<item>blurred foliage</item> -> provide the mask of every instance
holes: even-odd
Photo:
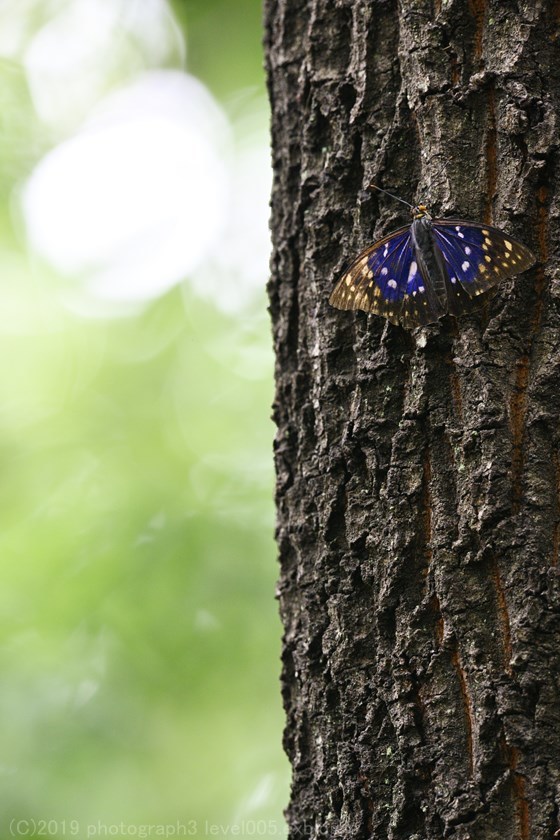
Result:
[[[0,701],[1,783],[0,825],[6,837],[11,819],[59,820],[42,837],[86,836],[87,823],[186,823],[204,837],[206,823],[234,824],[251,818],[274,821],[266,836],[282,833],[282,810],[287,798],[287,764],[280,747],[283,720],[278,687],[280,629],[274,595],[276,572],[273,526],[270,405],[272,364],[264,290],[242,314],[226,315],[185,287],[175,289],[134,316],[104,319],[80,316],[65,306],[60,281],[27,252],[14,202],[23,179],[51,142],[49,132],[38,120],[18,61],[1,61],[0,203],[2,327],[0,331],[1,571]],[[187,66],[225,100],[247,85],[262,93],[260,1],[200,2],[174,4],[187,38]]]
[[[263,39],[263,10],[261,0],[206,0],[173,0],[172,5],[187,34],[187,60],[190,72],[202,78],[218,98],[224,98],[244,88],[257,87],[262,88],[264,80],[261,43]]]

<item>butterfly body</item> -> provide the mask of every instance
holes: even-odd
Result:
[[[445,279],[445,271],[441,259],[438,259],[439,254],[434,245],[431,217],[426,215],[413,220],[411,227],[411,237],[413,251],[416,255],[420,272],[423,278],[431,278],[434,292],[437,302],[442,309],[442,315],[446,308],[447,297]]]
[[[535,261],[533,254],[524,245],[497,228],[462,220],[433,220],[424,204],[412,208],[413,223],[389,234],[361,253],[341,277],[330,298],[331,304],[340,309],[359,309],[384,316],[393,323],[412,328],[434,322],[447,313],[458,315],[471,311],[476,297],[504,278],[526,271]]]

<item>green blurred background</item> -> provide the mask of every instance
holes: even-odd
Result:
[[[0,8],[0,255],[1,637],[0,836],[142,836],[143,825],[172,825],[156,836],[206,836],[239,826],[238,836],[281,836],[289,772],[281,747],[282,713],[278,686],[280,629],[274,593],[276,572],[273,526],[271,443],[272,362],[264,286],[267,277],[269,161],[268,118],[261,50],[261,4],[256,0],[4,0]]]

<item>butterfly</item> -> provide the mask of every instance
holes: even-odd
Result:
[[[433,219],[425,204],[411,205],[403,201],[411,208],[413,220],[411,224],[394,231],[370,246],[359,255],[341,277],[330,297],[330,304],[342,310],[361,310],[386,317],[390,322],[410,329],[437,321],[447,313],[457,316],[473,310],[476,298],[503,279],[524,272],[536,262],[535,257],[527,247],[503,231],[487,225],[454,219]]]

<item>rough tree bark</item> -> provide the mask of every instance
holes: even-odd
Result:
[[[293,766],[293,790],[287,814],[291,838],[446,838],[551,840],[557,830],[560,799],[560,613],[558,556],[560,543],[560,330],[557,244],[559,217],[558,125],[560,98],[560,4],[553,0],[266,0],[267,61],[273,128],[272,274],[270,296],[277,358],[276,447],[281,614],[284,623],[283,694],[287,718],[285,746]],[[536,268],[502,285],[477,314],[409,333],[374,316],[332,310],[327,299],[345,263],[374,238],[408,221],[407,210],[383,196],[362,193],[371,179],[409,200],[425,199],[437,215],[491,221],[524,241],[539,256]]]

